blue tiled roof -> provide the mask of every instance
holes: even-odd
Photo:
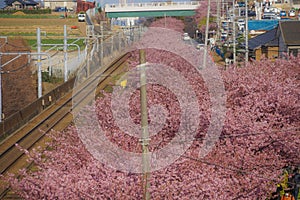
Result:
[[[279,20],[249,20],[248,23],[248,29],[249,31],[253,30],[255,31],[260,30],[264,30],[266,31],[271,30],[277,27],[279,22]]]
[[[5,1],[6,0],[0,0],[0,9],[5,9],[3,8],[7,7],[7,5]]]
[[[278,28],[273,28],[273,29],[257,36],[253,38],[251,38],[248,42],[248,48],[251,50],[253,50],[263,45],[278,45],[278,39],[276,35],[277,29]]]

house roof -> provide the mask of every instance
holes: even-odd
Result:
[[[279,27],[282,35],[283,40],[286,45],[300,45],[300,21],[283,21],[279,23]]]
[[[19,2],[24,5],[37,5],[38,3],[33,0],[6,0],[7,5],[12,5],[12,3],[17,2],[15,1]]]
[[[7,5],[5,1],[4,0],[0,0],[0,9],[5,9],[3,8],[7,7]]]
[[[36,5],[38,4],[36,1],[32,0],[23,0],[23,1],[25,4]]]
[[[257,36],[248,40],[248,47],[251,51],[252,50],[256,49],[264,45],[265,46],[278,46],[278,39],[276,35],[277,29],[278,28],[273,28],[273,29]]]
[[[271,30],[277,27],[278,25],[278,20],[249,20],[248,23],[248,29],[249,31],[253,30],[256,31],[260,30],[259,31],[263,30],[266,31]]]

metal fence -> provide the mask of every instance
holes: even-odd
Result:
[[[100,27],[102,34],[95,34],[91,37],[85,38],[86,48],[82,51],[74,51],[70,52],[66,51],[59,52],[51,56],[47,56],[47,59],[42,59],[42,70],[47,71],[51,77],[64,78],[66,68],[67,70],[68,79],[62,84],[54,90],[46,92],[44,91],[42,96],[23,109],[4,119],[0,122],[0,139],[4,138],[20,127],[28,122],[32,118],[40,113],[49,106],[54,103],[74,86],[74,80],[84,80],[97,70],[109,64],[117,57],[124,52],[126,48],[136,41],[140,39],[142,33],[145,29],[141,27],[131,27],[128,29],[121,29],[116,31],[112,31],[103,27]]]
[[[80,67],[80,72],[76,72],[82,76],[87,77],[95,71],[106,65],[121,54],[129,46],[141,38],[142,34],[146,29],[140,26],[135,27],[131,27],[127,29],[122,29],[114,31],[107,30],[106,31],[104,27],[100,27],[100,31],[103,34],[96,34],[88,39],[87,46],[88,51],[87,56],[84,63]]]

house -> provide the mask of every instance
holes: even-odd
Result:
[[[58,8],[67,8],[69,10],[74,10],[76,9],[77,1],[78,0],[46,0],[48,1],[44,1],[44,8],[48,8],[52,10],[56,10]]]
[[[253,59],[259,60],[263,57],[273,59],[278,58],[279,54],[278,52],[279,49],[277,33],[277,28],[274,28],[270,30],[257,36],[250,39],[249,38],[248,45],[249,53],[250,57],[255,58]]]
[[[96,5],[94,0],[92,3],[91,1],[81,0],[77,0],[77,6],[76,13],[83,12],[85,12],[90,9],[95,8]]]
[[[279,41],[278,46],[279,44],[279,47],[280,57],[284,57],[284,53],[292,54],[295,56],[300,55],[300,21],[292,20],[294,21],[281,21],[279,24],[276,35],[278,37]]]
[[[292,54],[295,56],[300,55],[300,21],[292,20],[285,21],[280,21],[277,27],[250,39],[249,39],[248,43],[249,55],[259,61],[264,54],[264,57],[272,59],[280,57],[285,57],[285,54]]]
[[[7,0],[5,1],[8,7],[8,8],[13,9],[19,10],[24,9],[32,9],[36,7],[37,5],[38,7],[38,3],[33,0]]]

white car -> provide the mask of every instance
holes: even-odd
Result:
[[[245,24],[238,24],[238,30],[244,32],[245,28]]]
[[[290,17],[295,17],[296,15],[296,14],[295,10],[290,10],[288,14]]]
[[[268,7],[267,6],[264,10],[264,13],[271,12],[271,9]]]
[[[243,19],[238,19],[237,24],[239,28],[239,30],[240,30],[245,27],[245,20]]]
[[[280,11],[280,9],[275,7],[271,7],[270,10],[270,12],[279,13]]]
[[[228,33],[226,32],[222,32],[221,35],[221,39],[226,40],[228,35]]]
[[[190,40],[190,38],[188,34],[189,33],[184,33],[183,36],[183,40],[186,40],[184,41]]]
[[[205,45],[206,44],[200,43],[198,44],[197,44],[196,48],[199,49],[203,49]]]
[[[237,23],[241,24],[245,24],[245,20],[243,19],[238,19]]]
[[[84,22],[85,21],[85,17],[86,17],[84,13],[79,13],[78,16],[78,22]]]

